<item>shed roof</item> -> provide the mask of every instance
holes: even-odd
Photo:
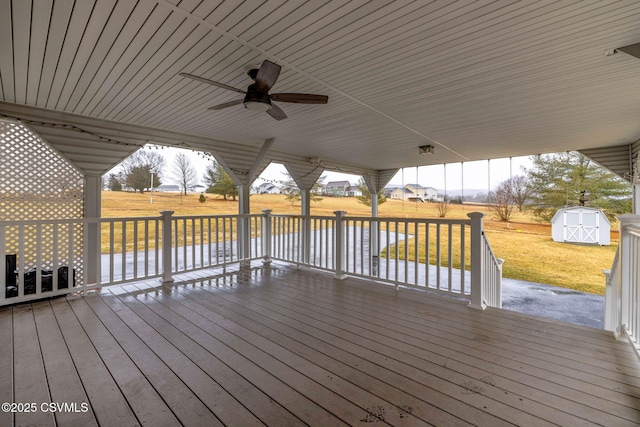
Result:
[[[572,207],[566,207],[558,209],[551,220],[552,225],[562,215],[564,211],[582,211],[599,212],[604,219],[610,224],[610,222],[606,215],[602,209],[582,206],[576,206]]]

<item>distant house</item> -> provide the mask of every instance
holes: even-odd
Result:
[[[261,185],[257,187],[256,192],[258,194],[280,194],[282,193],[281,189],[272,183],[266,182],[261,184]]]
[[[408,201],[429,202],[440,202],[444,200],[443,195],[438,193],[436,189],[432,187],[427,187],[417,184],[406,184],[404,187],[394,186],[385,187],[384,192],[385,197],[392,199]]]
[[[386,187],[383,193],[387,198],[395,200],[408,200],[412,197],[416,197],[414,193],[410,190],[406,188],[402,187]]]
[[[348,181],[333,181],[326,184],[324,188],[324,194],[328,196],[339,197],[343,197],[348,196],[348,192],[351,185]]]
[[[425,187],[421,185],[417,184],[408,184],[404,187],[412,191],[415,196],[413,197],[419,197],[423,201],[431,201],[429,202],[438,201],[443,201],[444,199],[443,195],[439,194],[435,188],[431,187]]]
[[[350,197],[357,197],[362,196],[362,193],[358,185],[351,185],[347,190],[347,196]]]
[[[191,186],[188,189],[189,192],[193,192],[202,193],[206,191],[207,187],[203,185],[199,184]]]
[[[180,192],[181,190],[179,186],[178,185],[170,184],[162,184],[155,188],[154,187],[154,191],[161,192]]]

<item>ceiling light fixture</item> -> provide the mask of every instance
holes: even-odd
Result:
[[[256,111],[264,112],[268,111],[271,107],[271,101],[267,93],[258,89],[255,84],[251,84],[248,89],[243,102],[244,107],[251,110]]]
[[[426,145],[424,146],[420,146],[419,149],[419,154],[424,155],[430,155],[434,154],[434,146],[432,145]]]
[[[244,107],[251,110],[256,111],[264,112],[268,111],[271,107],[271,105],[270,104],[258,101],[248,101],[243,103]]]

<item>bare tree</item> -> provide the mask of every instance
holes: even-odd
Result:
[[[191,161],[185,153],[178,153],[175,158],[173,163],[172,170],[171,169],[173,175],[182,186],[184,195],[187,195],[187,189],[197,183],[197,173]]]
[[[511,180],[506,180],[499,184],[495,191],[494,191],[489,194],[490,208],[496,215],[500,221],[509,222],[513,209],[511,187]]]
[[[509,192],[511,199],[512,203],[516,205],[518,209],[518,211],[522,212],[524,206],[532,197],[532,189],[530,185],[527,177],[523,175],[517,175],[512,177],[508,181]]]
[[[436,215],[440,218],[445,218],[449,211],[450,211],[450,207],[448,203],[445,201],[441,202],[436,203]]]

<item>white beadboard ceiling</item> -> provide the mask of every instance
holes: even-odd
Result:
[[[0,0],[0,101],[0,112],[13,118],[38,117],[38,108],[49,110],[43,122],[66,123],[78,115],[106,121],[102,133],[66,138],[60,128],[50,132],[53,142],[84,153],[83,161],[111,164],[131,149],[113,155],[95,145],[110,143],[102,137],[117,139],[119,124],[195,136],[201,149],[209,138],[242,152],[244,144],[254,148],[274,137],[273,151],[377,170],[570,150],[584,150],[626,145],[640,140],[640,60],[624,53],[604,54],[622,46],[640,42],[640,1],[509,0],[489,1],[421,1],[181,0]],[[178,76],[184,71],[245,90],[251,81],[242,69],[268,59],[282,66],[282,73],[271,92],[303,92],[329,95],[329,105],[278,104],[290,118],[279,122],[265,114],[244,109],[241,105],[213,112],[206,107],[236,99],[242,95]],[[419,145],[435,145],[435,156],[418,156]],[[32,128],[47,134],[48,125],[31,123]]]

